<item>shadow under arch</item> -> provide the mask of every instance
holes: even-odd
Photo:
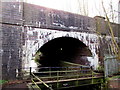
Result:
[[[87,57],[91,57],[92,55],[92,54],[88,47],[82,42],[78,39],[71,37],[58,37],[60,38],[56,38],[52,40],[51,40],[46,43],[38,50],[36,54],[40,52],[41,53],[37,55],[40,55],[36,57],[39,57],[37,58],[37,62],[41,64],[42,67],[56,67],[63,66],[61,62],[62,61],[78,64],[85,65],[89,65],[90,63],[87,59]]]

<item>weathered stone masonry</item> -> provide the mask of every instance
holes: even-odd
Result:
[[[13,2],[3,2],[2,5],[2,51],[1,49],[2,55],[2,78],[5,79],[14,79],[16,76],[16,70],[20,70],[21,66],[22,47],[21,42],[22,42],[21,35],[22,30],[23,26],[22,28],[23,20],[23,11],[22,9],[23,3],[17,2],[19,3]]]
[[[61,11],[51,9],[26,3],[20,2],[6,2],[2,3],[2,50],[1,48],[2,56],[2,74],[4,79],[12,79],[16,78],[16,70],[20,72],[22,67],[29,67],[32,58],[39,48],[46,43],[51,40],[60,37],[71,37],[76,38],[83,42],[86,46],[88,46],[91,51],[93,56],[96,61],[96,63],[98,63],[99,55],[104,56],[105,55],[101,55],[103,51],[98,51],[101,49],[98,35],[96,32],[97,28],[96,19],[88,17]],[[104,29],[99,30],[100,33],[108,35],[108,27]],[[117,26],[114,23],[115,30],[114,28],[114,33],[116,37],[119,35]],[[106,24],[104,20],[100,23],[102,23]]]

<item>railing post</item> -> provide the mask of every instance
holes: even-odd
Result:
[[[32,71],[32,67],[30,67],[30,77],[31,79]]]
[[[91,66],[92,76],[92,85],[94,83],[93,79],[95,78],[93,78],[94,76],[93,68]]]
[[[51,78],[51,67],[49,67],[49,75]]]
[[[67,75],[67,68],[66,66],[66,70],[65,74]]]
[[[75,69],[77,70],[77,77],[76,86],[78,86],[78,81],[80,80],[78,80],[80,72],[79,74],[79,68]]]
[[[57,71],[57,88],[59,88],[59,81],[58,83],[59,79],[59,71]]]

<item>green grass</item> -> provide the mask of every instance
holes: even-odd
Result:
[[[6,80],[0,80],[0,84],[3,84],[7,82]]]
[[[111,77],[115,79],[117,78],[120,79],[120,75],[117,76]]]
[[[116,75],[118,76],[115,76],[107,78],[107,80],[109,80],[120,79],[120,75]]]

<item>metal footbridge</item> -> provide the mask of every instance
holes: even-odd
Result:
[[[28,83],[28,85],[30,89],[31,90],[37,89],[40,90],[60,90],[68,88],[72,88],[77,87],[88,85],[97,84],[102,84],[104,82],[104,78],[103,73],[97,73],[92,70],[90,66],[85,66],[79,65],[81,66],[69,67],[42,67],[38,68],[38,72],[31,72],[31,81],[33,82]]]

